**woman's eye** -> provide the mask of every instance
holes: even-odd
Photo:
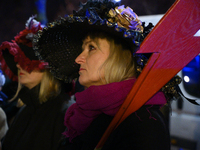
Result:
[[[89,51],[95,50],[96,49],[93,45],[89,45]]]

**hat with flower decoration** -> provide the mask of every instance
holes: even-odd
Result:
[[[36,57],[34,52],[32,48],[32,42],[33,36],[38,30],[42,30],[41,23],[35,20],[35,16],[31,17],[30,17],[26,23],[25,29],[19,32],[21,33],[17,34],[11,42],[6,41],[1,43],[0,50],[0,60],[2,69],[8,77],[14,81],[17,81],[17,69],[16,64],[18,63],[22,68],[28,72],[30,72],[34,70],[44,70],[47,65],[48,64],[44,62],[39,60],[38,57]]]
[[[88,0],[86,4],[81,4],[80,9],[72,14],[48,24],[43,30],[38,32],[34,37],[33,44],[33,48],[35,52],[39,59],[47,61],[49,63],[50,71],[58,78],[64,80],[68,80],[69,77],[78,77],[78,72],[79,66],[75,63],[75,59],[81,52],[82,41],[84,37],[89,32],[95,31],[104,32],[108,33],[122,40],[125,40],[130,47],[135,51],[140,44],[151,29],[154,25],[150,25],[144,28],[144,24],[139,20],[137,16],[130,7],[119,6],[118,4],[108,0]],[[74,66],[69,66],[69,62],[74,61]]]

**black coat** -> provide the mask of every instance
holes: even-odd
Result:
[[[170,139],[168,127],[164,117],[160,111],[158,106],[144,106],[135,113],[133,113],[125,119],[109,137],[102,149],[103,150],[170,150]],[[99,141],[101,137],[111,121],[113,117],[103,114],[94,120],[85,133],[73,139],[73,143],[69,143],[68,139],[63,140],[63,144],[59,150],[93,150]]]
[[[55,150],[58,148],[60,140],[62,133],[65,129],[64,122],[64,118],[65,112],[67,108],[67,101],[69,98],[68,94],[63,93],[59,95],[54,99],[50,99],[46,102],[42,104],[39,103],[38,96],[38,85],[36,87],[30,90],[26,88],[22,89],[19,94],[20,99],[27,105],[22,108],[12,124],[5,137],[2,144],[2,149],[5,150]]]

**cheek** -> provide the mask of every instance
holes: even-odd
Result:
[[[24,76],[20,76],[19,81],[22,85],[23,84],[31,82],[31,80],[28,75],[22,75]]]
[[[101,79],[105,77],[105,73],[104,75],[105,71],[105,65],[104,64],[108,57],[108,55],[103,55],[99,57],[95,60],[99,60],[94,63],[92,64],[94,64],[93,68],[95,69],[95,73],[97,74],[100,79],[101,77]]]
[[[42,75],[44,74],[38,73],[32,72],[34,73],[32,73],[28,75],[23,78],[23,81],[26,81],[32,83],[39,83],[42,79]]]
[[[35,75],[31,78],[37,83],[41,82],[43,75],[44,74],[40,73]]]
[[[96,63],[98,62],[94,63],[94,65],[91,69],[91,71],[89,75],[88,76],[88,80],[92,81],[93,82],[97,82],[101,83],[105,76],[104,73],[104,66],[103,65],[104,61],[101,62],[100,60],[100,62]]]
[[[89,70],[88,74],[90,77],[97,78],[97,75],[99,78],[100,72],[102,69],[102,65],[103,63],[101,59],[97,58],[96,58],[94,62],[88,62]]]

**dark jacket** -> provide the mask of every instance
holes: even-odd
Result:
[[[103,150],[170,150],[170,139],[168,127],[164,117],[159,110],[159,106],[144,106],[137,111],[126,118],[109,137],[102,149]],[[93,150],[99,141],[101,137],[111,121],[113,117],[103,114],[94,120],[85,133],[73,139],[73,143],[69,143],[68,139],[63,140],[63,144],[60,149],[64,150]]]
[[[67,108],[67,101],[69,98],[68,94],[62,93],[55,98],[50,99],[46,102],[42,104],[39,103],[38,94],[39,88],[37,86],[30,90],[24,87],[19,94],[19,98],[26,104],[19,113],[12,124],[5,137],[2,144],[2,149],[5,150],[57,150],[62,134],[65,128],[64,123],[64,118],[65,112]]]

